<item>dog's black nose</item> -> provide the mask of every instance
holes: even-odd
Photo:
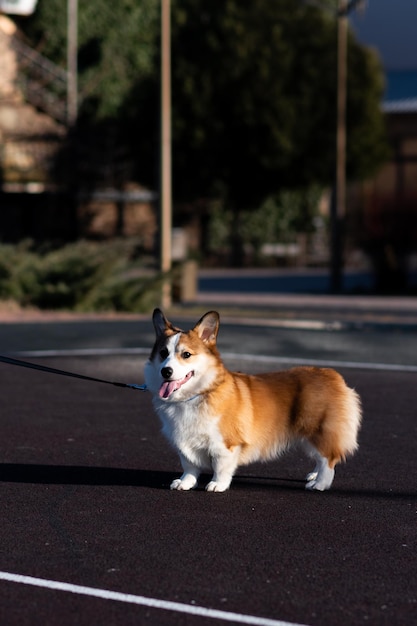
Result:
[[[171,378],[173,373],[173,369],[170,367],[164,367],[163,369],[162,367],[161,373],[164,379],[168,379],[167,380]]]

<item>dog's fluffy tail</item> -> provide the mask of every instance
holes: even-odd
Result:
[[[362,417],[362,413],[360,397],[354,389],[348,388],[347,391],[346,405],[345,409],[346,413],[346,419],[344,422],[344,426],[342,429],[343,434],[342,437],[344,450],[343,459],[352,454],[358,449],[358,433],[360,428]]]

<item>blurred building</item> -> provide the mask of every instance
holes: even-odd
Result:
[[[362,220],[362,233],[363,243],[373,257],[380,275],[380,281],[390,283],[384,286],[388,289],[405,287],[407,271],[417,268],[417,39],[416,35],[417,13],[417,3],[409,0],[369,0],[365,11],[351,15],[352,28],[360,42],[375,49],[380,57],[385,73],[386,86],[382,106],[386,116],[388,133],[391,147],[391,158],[374,179],[352,190],[352,201],[358,205]]]
[[[118,189],[112,188],[111,181],[100,189],[94,188],[82,189],[77,186],[74,163],[82,162],[82,154],[75,154],[70,142],[67,121],[67,72],[53,63],[26,44],[13,21],[5,15],[0,15],[0,240],[13,242],[26,238],[38,240],[49,239],[70,240],[78,237],[103,238],[118,236],[136,236],[142,239],[143,247],[149,251],[153,248],[156,229],[156,219],[154,207],[155,194],[129,181]]]

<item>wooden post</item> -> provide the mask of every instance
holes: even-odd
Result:
[[[348,4],[347,0],[339,0],[337,23],[337,118],[336,141],[336,165],[335,188],[332,204],[332,234],[331,267],[331,291],[340,292],[342,288],[344,257],[344,232],[346,209],[346,105],[347,83],[347,20]]]
[[[170,15],[170,0],[161,0],[161,144],[160,223],[160,271],[165,274],[171,270],[172,262],[171,242],[172,232],[172,194],[171,151],[171,70]],[[161,308],[168,308],[171,304],[171,283],[169,279],[163,282],[161,298]]]
[[[67,89],[67,121],[69,126],[73,126],[77,120],[78,108],[78,88],[77,84],[78,70],[77,56],[78,52],[78,38],[77,34],[78,28],[78,0],[67,0]]]

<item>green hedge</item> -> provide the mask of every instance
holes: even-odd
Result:
[[[162,276],[153,271],[147,270],[140,258],[136,256],[136,241],[117,240],[109,243],[96,243],[81,241],[56,249],[36,251],[30,242],[25,242],[16,246],[0,244],[0,300],[14,300],[23,307],[36,307],[42,309],[62,309],[80,311],[114,311],[143,312],[148,311],[159,302]]]

